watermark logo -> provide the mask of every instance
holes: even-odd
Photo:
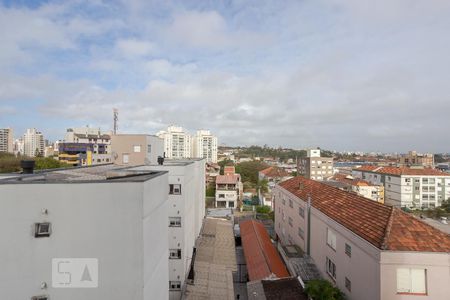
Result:
[[[54,258],[52,261],[52,286],[55,288],[98,288],[98,259],[94,258]]]

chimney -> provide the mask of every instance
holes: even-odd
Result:
[[[34,172],[35,161],[33,160],[21,160],[20,164],[22,168],[22,174],[33,174]]]
[[[164,161],[164,157],[158,156],[157,163],[158,161],[158,165],[163,165]]]

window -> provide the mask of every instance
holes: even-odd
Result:
[[[387,177],[389,182],[390,180],[391,182],[391,177],[390,176]]]
[[[424,184],[428,184],[428,178],[422,178],[422,183]]]
[[[289,217],[288,220],[289,225],[292,227],[293,225],[293,221],[291,217]]]
[[[147,145],[147,153],[151,153],[151,145]]]
[[[411,183],[411,178],[405,178],[405,183]]]
[[[34,296],[30,299],[33,300],[47,300],[49,299],[48,296],[42,295],[40,296]]]
[[[350,258],[351,256],[351,251],[352,249],[350,245],[346,243],[345,244],[345,252]]]
[[[300,237],[300,238],[304,239],[304,232],[299,226],[298,230],[298,234]]]
[[[141,146],[139,145],[134,145],[133,148],[133,152],[138,153],[142,152],[141,151]]]
[[[169,227],[181,227],[181,217],[169,217]]]
[[[292,209],[293,207],[293,202],[290,198],[289,200],[289,205]]]
[[[225,198],[225,194],[219,194],[219,196],[218,194],[219,198]]]
[[[420,179],[419,178],[415,178],[414,181],[415,183],[420,184]]]
[[[286,204],[284,197],[282,200],[282,204],[285,205],[285,202]]]
[[[169,259],[181,259],[181,249],[169,249]]]
[[[334,250],[336,250],[336,236],[331,230],[327,228],[327,245],[331,247]]]
[[[334,263],[327,257],[326,258],[326,271],[335,281],[336,277],[336,267]]]
[[[304,218],[305,211],[303,207],[299,207],[299,215]]]
[[[180,195],[181,195],[181,185],[179,184],[169,184],[169,194]]]
[[[51,233],[51,223],[35,223],[35,237],[38,238],[45,237],[49,237]]]
[[[349,292],[350,290],[351,292],[351,282],[346,276],[345,279],[345,286]]]
[[[128,164],[129,162],[129,154],[122,154],[122,161],[124,164]]]
[[[181,282],[179,281],[169,281],[169,290],[173,291],[176,290],[174,291],[178,290],[181,290]]]
[[[228,204],[230,205],[228,205],[230,209],[231,208],[234,208],[234,201],[229,201],[229,203]]]
[[[417,294],[421,294],[425,295],[427,294],[426,285],[426,271],[427,270],[423,269],[397,268],[397,293]]]

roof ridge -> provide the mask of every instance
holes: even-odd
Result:
[[[392,227],[394,216],[394,212],[396,208],[392,206],[391,209],[390,215],[388,221],[383,238],[380,249],[385,250],[388,248],[388,242],[390,235]]]

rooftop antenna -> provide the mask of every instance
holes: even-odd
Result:
[[[114,121],[113,128],[113,134],[115,135],[117,134],[118,126],[118,109],[114,108],[113,109],[113,123]]]

